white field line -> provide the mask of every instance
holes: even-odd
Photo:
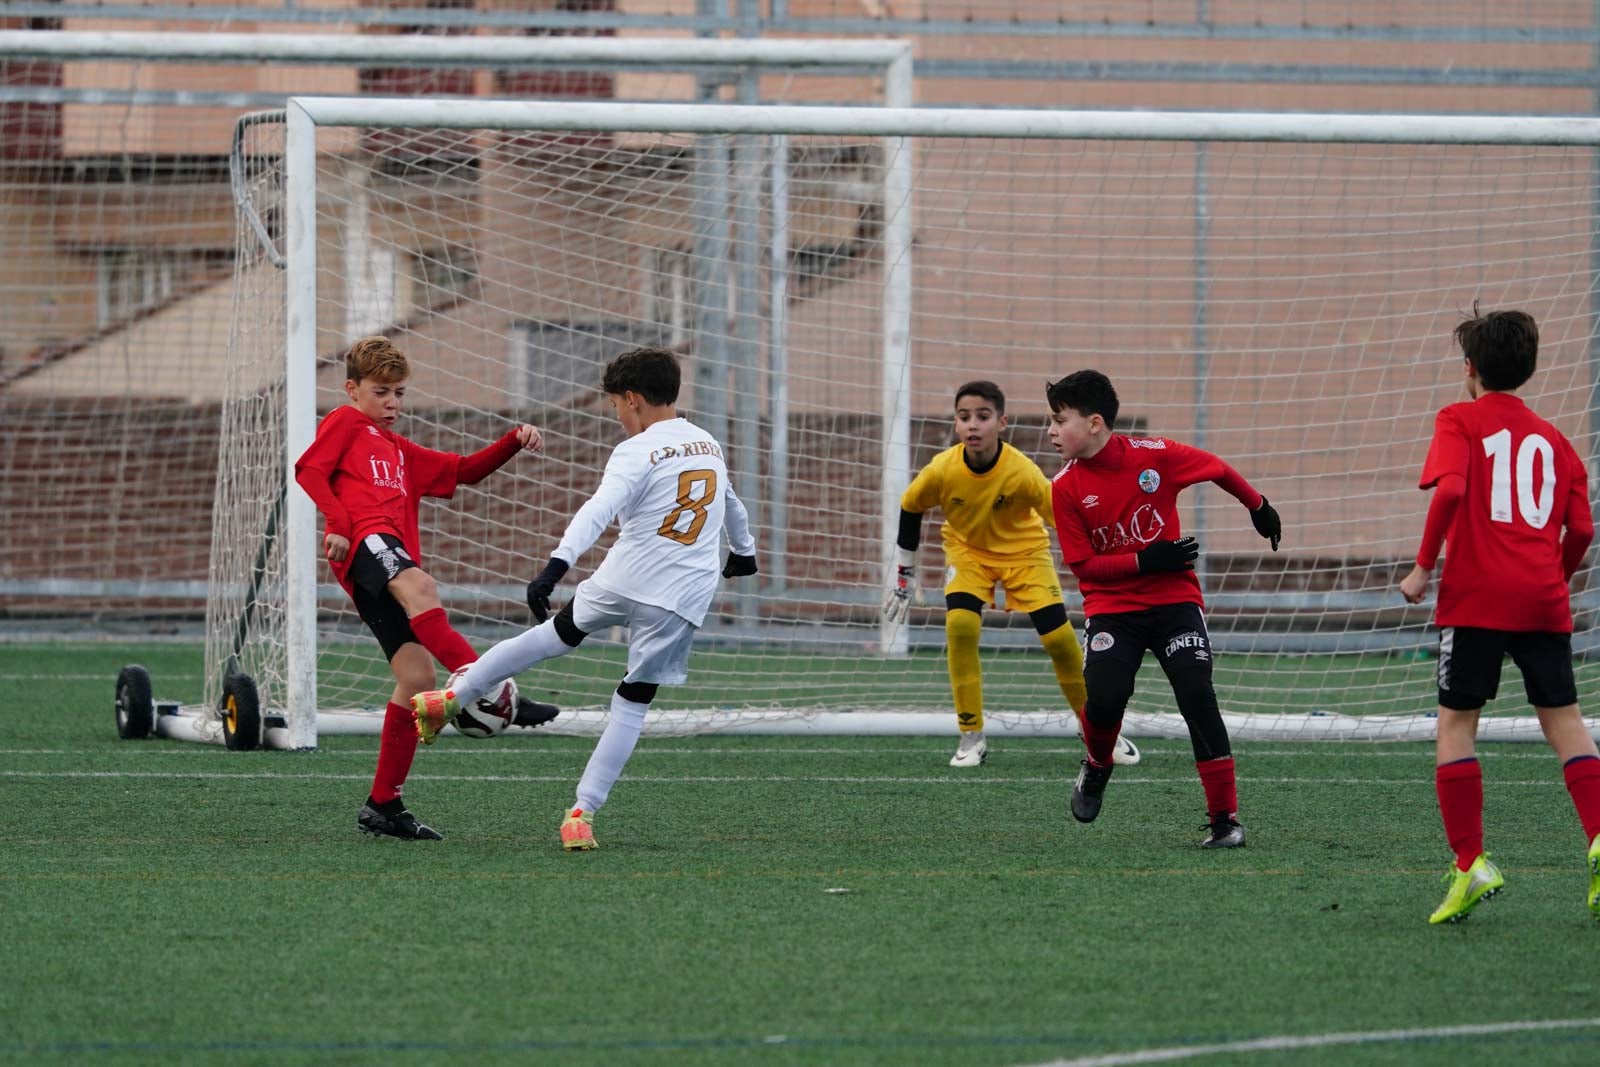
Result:
[[[685,775],[657,776],[624,774],[623,780],[633,783],[674,784],[735,784],[744,783],[799,784],[903,784],[972,787],[987,785],[1060,784],[1070,779],[1070,775],[1036,776],[950,776],[928,777],[885,775],[839,776],[787,775]],[[323,772],[269,772],[20,770],[0,769],[0,778],[23,779],[108,779],[112,780],[167,779],[184,780],[209,779],[321,781],[370,780],[370,773],[334,774]],[[1241,785],[1408,786],[1433,788],[1432,776],[1403,779],[1239,776]],[[412,773],[407,781],[462,782],[568,782],[573,775],[443,774]],[[1144,775],[1115,778],[1118,786],[1165,784],[1193,784],[1194,776],[1155,777]],[[1492,779],[1492,785],[1551,787],[1554,777],[1529,780]]]
[[[1438,1040],[1442,1038],[1473,1037],[1511,1033],[1600,1028],[1600,1018],[1573,1019],[1516,1021],[1436,1027],[1269,1037],[1213,1044],[1157,1048],[1049,1061],[1037,1067],[1117,1067],[1168,1062],[1210,1056],[1369,1044]]]

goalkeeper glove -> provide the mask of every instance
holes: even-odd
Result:
[[[569,568],[568,563],[553,557],[543,569],[527,586],[526,600],[533,617],[538,624],[548,619],[550,606],[550,596],[557,584]]]
[[[897,548],[895,562],[891,566],[882,608],[882,615],[886,622],[903,623],[908,616],[915,575],[915,553],[902,548]]]
[[[730,550],[724,567],[721,572],[723,578],[730,578],[748,576],[756,574],[758,569],[755,555],[742,555]]]
[[[1178,540],[1156,542],[1137,553],[1139,572],[1144,574],[1193,570],[1193,561],[1199,556],[1199,547],[1194,537],[1185,537]]]
[[[1270,540],[1272,550],[1277,552],[1282,532],[1281,521],[1277,512],[1263,495],[1262,504],[1249,514],[1257,534]]]

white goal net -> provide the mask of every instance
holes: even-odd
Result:
[[[967,379],[993,379],[1008,394],[1009,440],[1052,474],[1060,466],[1046,439],[1045,381],[1091,366],[1110,374],[1123,400],[1119,429],[1181,439],[1222,455],[1264,491],[1284,517],[1283,551],[1268,552],[1236,502],[1211,486],[1185,494],[1184,529],[1199,538],[1221,704],[1238,736],[1429,737],[1434,695],[1430,604],[1407,608],[1395,588],[1415,552],[1427,499],[1415,486],[1437,408],[1463,395],[1451,329],[1474,306],[1527,308],[1542,325],[1541,367],[1524,395],[1589,457],[1595,446],[1596,123],[1529,120],[512,104],[298,100],[288,109],[309,133],[298,157],[271,120],[246,131],[236,163],[244,218],[212,557],[207,673],[233,662],[254,675],[267,707],[296,709],[295,684],[311,685],[320,711],[381,707],[391,685],[380,653],[329,576],[284,468],[320,415],[343,400],[341,350],[363,334],[391,335],[414,366],[401,432],[427,446],[470,453],[522,420],[540,426],[549,445],[446,501],[423,504],[423,549],[452,619],[479,649],[526,626],[523,585],[547,557],[622,433],[597,390],[602,363],[632,345],[666,344],[684,355],[683,411],[725,441],[736,488],[752,510],[761,574],[725,584],[699,638],[688,685],[662,693],[659,724],[690,731],[779,716],[885,728],[883,719],[953,729],[945,664],[938,515],[924,523],[920,601],[904,630],[886,634],[877,615],[899,490],[951,437],[953,391]],[[986,712],[999,729],[1073,729],[1026,616],[992,610],[983,637]],[[620,676],[625,634],[606,633],[519,679],[524,693],[574,709],[600,709]],[[1182,735],[1166,684],[1152,669],[1133,698],[1129,733]],[[1575,581],[1581,700],[1596,695],[1586,627],[1595,607],[1587,569]],[[567,591],[600,561],[604,542],[565,581]],[[1523,703],[1511,676],[1495,709]],[[1537,726],[1508,719],[1493,728],[1511,737]],[[1068,609],[1081,627],[1081,604],[1068,580]]]

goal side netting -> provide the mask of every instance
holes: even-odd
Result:
[[[1283,550],[1268,551],[1237,502],[1210,485],[1184,495],[1183,530],[1199,538],[1219,697],[1235,736],[1404,739],[1432,736],[1436,636],[1428,604],[1409,608],[1395,590],[1415,551],[1428,499],[1415,485],[1438,408],[1464,395],[1451,328],[1475,306],[1526,308],[1541,322],[1541,367],[1523,395],[1590,457],[1595,441],[1596,124],[1484,118],[1113,114],[297,100],[288,109],[303,147],[287,149],[281,122],[248,132],[236,159],[241,249],[212,556],[207,675],[246,670],[286,723],[314,707],[325,731],[337,713],[382,707],[391,686],[381,653],[320,561],[314,515],[285,472],[319,416],[344,400],[342,350],[364,334],[392,336],[414,367],[401,432],[430,447],[470,453],[522,420],[540,426],[548,446],[447,500],[422,503],[423,549],[453,621],[479,649],[527,625],[522,586],[547,558],[623,434],[597,387],[603,363],[632,345],[667,344],[684,357],[683,412],[724,441],[735,486],[751,510],[762,573],[724,584],[697,642],[688,685],[663,692],[652,728],[690,731],[782,722],[795,729],[951,729],[937,514],[925,521],[917,603],[906,627],[885,629],[878,612],[899,494],[917,468],[951,443],[955,386],[991,378],[1008,394],[1009,441],[1053,474],[1060,465],[1046,438],[1045,381],[1091,366],[1110,374],[1122,398],[1121,430],[1188,441],[1225,457],[1269,497],[1285,519]],[[1028,619],[997,598],[983,631],[984,703],[993,729],[1075,731]],[[524,693],[597,718],[621,674],[627,634],[605,633],[518,679]],[[1154,667],[1143,673],[1126,728],[1135,735],[1185,736],[1168,688]],[[1580,701],[1595,693],[1588,569],[1574,580]],[[1485,719],[1491,736],[1538,736],[1510,674]],[[604,540],[565,581],[566,592],[603,558]],[[1068,610],[1081,628],[1082,604],[1067,579]]]

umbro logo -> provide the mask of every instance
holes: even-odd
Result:
[[[963,506],[966,502],[963,497],[955,496],[950,501],[951,506]]]
[[[1099,502],[1098,494],[1090,494],[1082,499],[1081,506],[1086,509],[1098,506]]]
[[[375,426],[369,425],[367,428],[369,434],[376,436],[381,436],[379,430]]]

